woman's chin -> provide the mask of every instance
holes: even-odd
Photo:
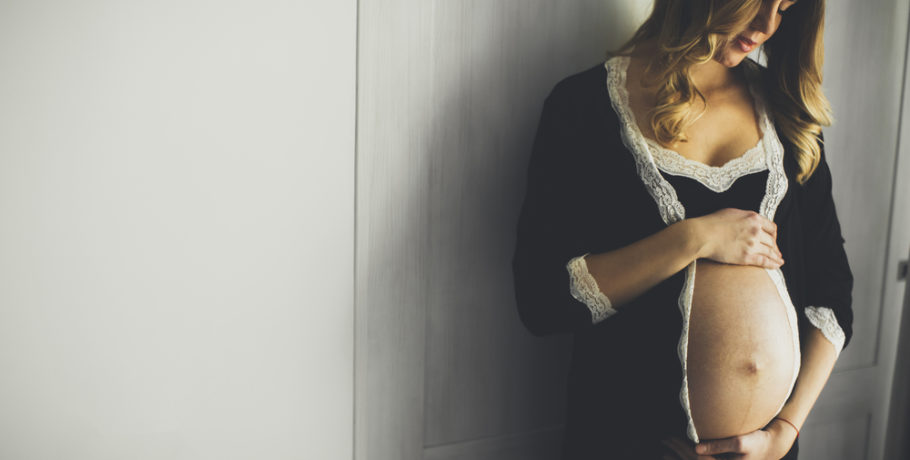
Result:
[[[726,48],[723,52],[719,53],[715,56],[714,60],[728,68],[732,68],[737,66],[744,60],[748,53],[745,53],[727,49]]]

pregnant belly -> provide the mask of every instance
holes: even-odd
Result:
[[[790,392],[798,359],[798,342],[794,350],[794,335],[788,318],[789,298],[783,300],[768,271],[760,267],[723,264],[700,258],[696,263],[694,289],[690,311],[687,364],[690,410],[695,429],[700,439],[715,439],[748,433],[763,428],[778,412]]]

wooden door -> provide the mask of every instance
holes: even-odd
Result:
[[[835,124],[824,131],[833,175],[835,200],[845,235],[847,253],[855,276],[853,309],[855,314],[853,342],[841,354],[833,373],[803,428],[801,439],[801,459],[884,459],[884,448],[904,287],[897,277],[898,261],[905,257],[910,241],[910,160],[905,142],[910,129],[905,116],[908,106],[901,96],[904,85],[907,44],[908,1],[877,0],[874,4],[850,2],[828,2],[826,33],[825,90],[834,108]]]

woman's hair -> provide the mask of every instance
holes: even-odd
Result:
[[[645,84],[658,86],[656,107],[649,112],[650,126],[657,141],[666,146],[686,140],[685,129],[703,113],[694,109],[696,98],[705,104],[705,98],[692,82],[688,71],[690,66],[710,61],[721,46],[752,21],[761,8],[763,0],[655,0],[653,11],[628,42],[607,55],[629,55],[636,44],[656,38],[657,48],[654,58],[647,66]],[[799,0],[787,9],[776,32],[763,45],[768,71],[763,72],[770,110],[784,141],[792,145],[800,171],[797,176],[798,183],[804,184],[816,169],[821,155],[821,126],[829,126],[832,122],[830,105],[822,90],[824,0]]]

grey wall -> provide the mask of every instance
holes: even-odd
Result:
[[[0,358],[0,458],[21,460],[176,459],[351,459],[353,395],[353,219],[356,8],[353,2],[209,1],[187,0],[178,2],[29,0],[0,2]]]

